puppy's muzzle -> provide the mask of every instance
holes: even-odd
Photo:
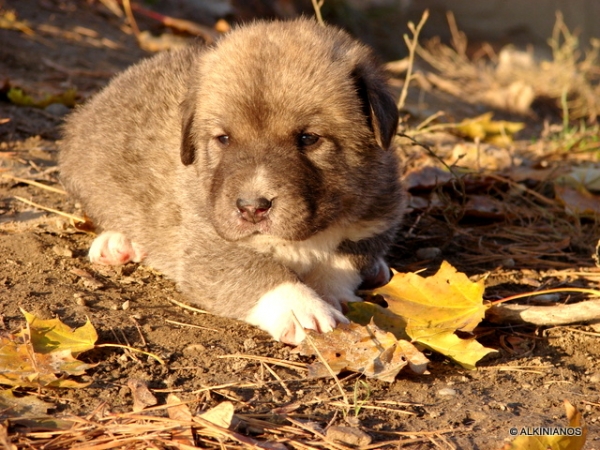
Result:
[[[264,197],[259,197],[252,199],[238,198],[236,202],[236,206],[242,219],[253,224],[256,224],[264,220],[272,206],[272,201]]]

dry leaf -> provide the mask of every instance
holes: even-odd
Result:
[[[83,327],[72,330],[57,319],[47,320],[42,320],[22,310],[27,322],[27,327],[16,335],[7,335],[0,337],[0,384],[25,387],[62,387],[71,388],[88,386],[91,382],[83,383],[66,378],[71,375],[83,375],[87,369],[92,368],[96,364],[88,364],[78,360],[72,356],[93,348],[97,337],[95,330],[89,321]]]
[[[587,435],[587,427],[583,424],[581,414],[569,401],[564,400],[567,418],[569,419],[568,427],[548,427],[548,432],[543,435],[533,435],[541,432],[539,429],[534,429],[529,427],[515,428],[518,436],[514,441],[502,447],[502,450],[545,450],[549,449],[556,450],[580,450],[584,448]],[[553,435],[556,431],[557,435]]]
[[[15,397],[12,390],[8,389],[6,390],[0,390],[0,421],[10,418],[38,417],[47,414],[48,410],[55,407],[53,404],[45,402],[37,397],[29,395],[19,397]]]
[[[410,340],[410,338],[406,332],[406,328],[407,322],[403,317],[391,311],[376,304],[367,301],[363,302],[352,302],[347,304],[348,312],[345,316],[352,321],[361,325],[368,325],[372,322],[381,329],[392,333],[397,339]]]
[[[22,309],[21,310],[26,319],[28,326],[30,339],[35,351],[39,353],[48,353],[57,350],[69,350],[75,357],[83,352],[93,349],[98,337],[96,330],[88,319],[85,325],[74,330],[63,323],[58,319],[42,320]],[[25,333],[24,329],[21,334]]]
[[[525,124],[520,122],[496,121],[492,121],[493,113],[489,112],[476,117],[464,120],[455,127],[456,132],[462,136],[475,140],[476,139],[492,143],[499,146],[507,146],[511,144],[513,135],[524,128]]]
[[[402,317],[406,324],[405,332],[412,340],[449,357],[464,367],[473,370],[476,362],[486,355],[496,351],[484,347],[474,339],[460,339],[454,331],[472,332],[484,317],[485,312],[489,306],[484,303],[482,298],[485,287],[483,281],[475,283],[470,281],[465,274],[459,273],[445,260],[436,274],[426,278],[414,273],[395,273],[390,283],[374,291],[386,299],[390,311]]]
[[[415,372],[420,374],[425,373],[428,359],[409,342],[404,340],[398,340],[392,333],[382,330],[372,322],[365,326],[354,323],[340,325],[331,332],[323,334],[309,331],[310,341],[306,339],[298,348],[300,353],[306,355],[315,355],[311,341],[335,374],[345,370],[361,373],[367,377],[374,378],[389,382],[393,382],[399,371],[407,365]],[[309,377],[323,377],[331,375],[322,362],[318,361],[309,366]]]
[[[483,280],[475,283],[469,280],[465,274],[459,272],[445,260],[436,274],[426,278],[414,273],[395,273],[390,283],[373,291],[374,293],[384,296],[391,311],[406,318],[409,328],[428,328],[432,327],[470,332],[481,322],[488,306],[483,303],[482,297],[485,289]]]
[[[171,419],[181,421],[191,421],[193,416],[187,404],[182,403],[180,399],[173,393],[169,393],[166,400],[167,405],[172,405],[167,409],[168,415]]]
[[[600,196],[594,195],[582,186],[578,188],[574,188],[566,186],[556,185],[554,186],[556,198],[565,206],[565,209],[569,214],[596,217],[600,215]]]
[[[600,192],[600,168],[585,166],[583,167],[579,167],[571,168],[569,172],[557,177],[555,181],[575,188],[584,187],[586,190],[591,191]]]
[[[174,393],[170,393],[167,397],[167,405],[173,405],[166,409],[169,417],[169,418],[181,422],[191,422],[193,417],[193,416],[187,404],[182,403],[180,399]],[[194,434],[191,426],[186,426],[178,433],[175,429],[174,434],[171,439],[180,444],[190,446],[190,448],[194,448]]]
[[[12,87],[6,94],[11,103],[22,106],[27,106],[41,108],[45,108],[50,105],[55,103],[62,104],[70,108],[75,106],[77,98],[77,91],[74,89],[69,89],[62,93],[58,94],[46,94],[43,99],[34,99],[31,95],[27,94],[21,89]]]
[[[127,385],[131,390],[134,402],[133,407],[133,412],[138,412],[143,410],[147,407],[157,405],[157,399],[151,392],[148,388],[146,381],[132,378],[128,380]]]
[[[235,409],[232,403],[227,401],[221,403],[215,407],[205,412],[200,415],[201,418],[210,422],[223,428],[229,428],[232,422]]]

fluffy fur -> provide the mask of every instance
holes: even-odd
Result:
[[[180,51],[161,54],[131,67],[67,120],[60,162],[63,185],[81,202],[85,210],[105,232],[94,241],[89,257],[95,262],[114,264],[143,259],[173,279],[190,298],[216,314],[245,320],[270,332],[276,339],[295,344],[304,338],[304,328],[326,331],[342,321],[341,303],[358,300],[353,291],[362,283],[369,285],[385,283],[390,273],[382,258],[395,234],[404,209],[396,155],[389,148],[397,127],[398,111],[370,51],[338,29],[321,26],[307,19],[290,22],[258,22],[233,31],[212,48],[192,46]]]

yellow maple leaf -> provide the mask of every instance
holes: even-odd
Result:
[[[24,387],[58,387],[71,388],[88,386],[89,382],[80,382],[67,378],[73,375],[83,375],[87,369],[96,366],[75,359],[73,355],[93,348],[97,335],[90,322],[80,328],[73,331],[57,319],[47,320],[42,320],[31,314],[22,311],[26,318],[27,327],[15,335],[0,336],[0,384]]]
[[[93,349],[98,337],[96,330],[88,319],[85,325],[74,330],[57,319],[52,319],[46,320],[37,318],[36,316],[21,309],[27,322],[29,337],[35,352],[43,354],[53,352],[60,350],[69,350],[74,357],[83,352]],[[22,330],[22,335],[27,330]]]
[[[385,298],[391,311],[407,319],[407,328],[442,329],[456,330],[471,332],[482,320],[488,305],[484,304],[482,298],[485,288],[483,280],[476,282],[470,281],[466,275],[459,272],[445,260],[436,274],[430,277],[424,277],[415,273],[395,273],[391,281],[386,285],[375,290],[374,293],[381,295]]]
[[[485,287],[483,281],[475,282],[470,281],[465,274],[460,273],[445,260],[436,274],[430,277],[423,277],[414,273],[395,273],[390,283],[373,291],[386,299],[389,310],[402,318],[395,321],[389,315],[378,313],[373,320],[387,331],[386,322],[395,323],[396,328],[401,328],[405,324],[404,332],[410,337],[413,342],[417,342],[452,359],[467,369],[474,369],[477,361],[495,350],[484,347],[474,339],[462,339],[456,335],[455,331],[471,332],[481,322],[489,305],[485,304],[482,298]],[[364,308],[358,304],[354,309]]]

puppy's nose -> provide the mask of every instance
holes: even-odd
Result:
[[[236,205],[243,219],[247,221],[255,224],[263,220],[266,216],[266,214],[272,206],[272,202],[266,198],[262,197],[251,199],[237,198]]]

